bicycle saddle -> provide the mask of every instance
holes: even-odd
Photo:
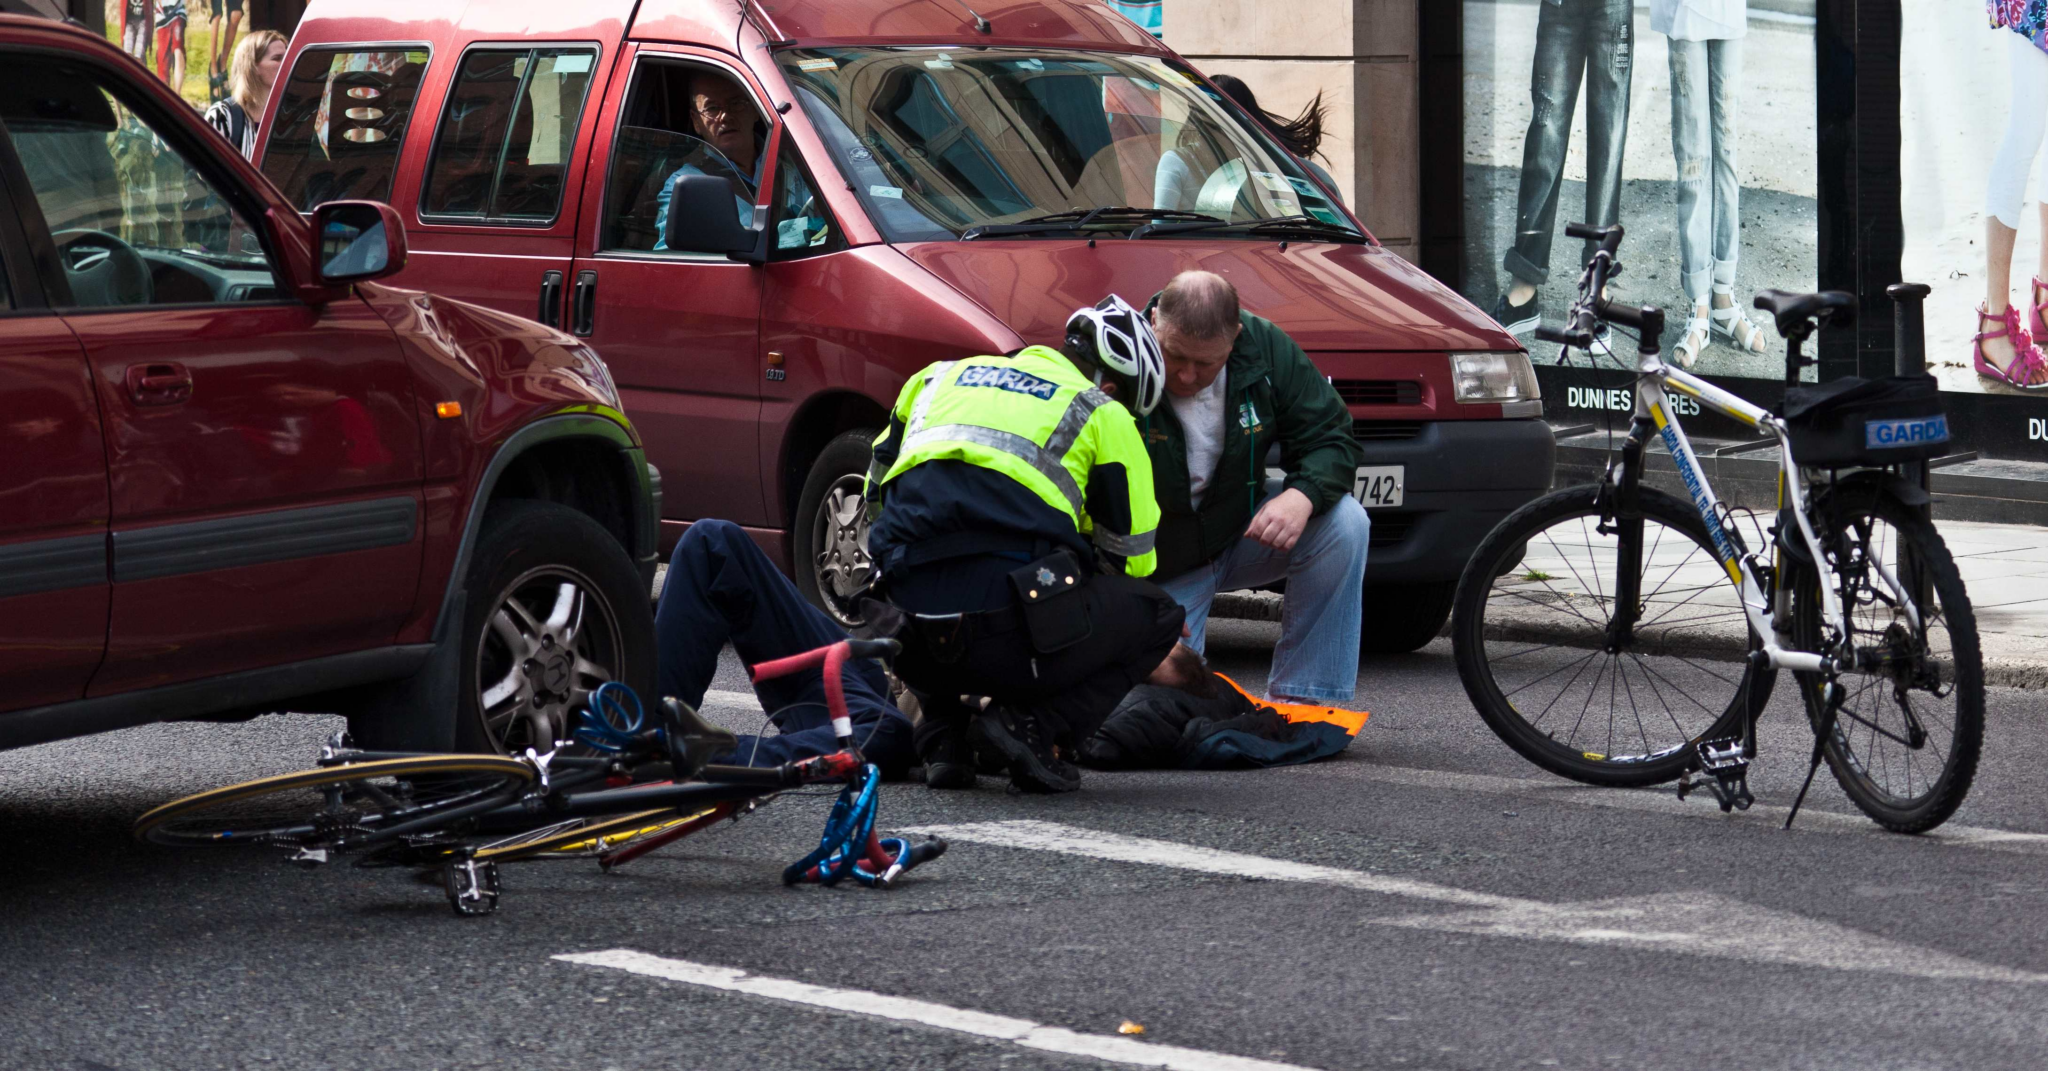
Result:
[[[693,779],[710,763],[713,756],[735,748],[738,740],[733,732],[705,721],[695,709],[673,697],[663,697],[661,706],[670,738],[672,777],[678,782]]]
[[[1854,295],[1839,290],[1814,293],[1798,293],[1776,290],[1763,290],[1754,298],[1754,307],[1772,313],[1781,336],[1789,337],[1800,323],[1817,317],[1823,325],[1844,326],[1854,321],[1856,299]]]

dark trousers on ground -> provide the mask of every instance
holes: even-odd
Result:
[[[847,638],[845,631],[810,603],[736,524],[710,519],[692,525],[674,550],[656,614],[659,692],[698,707],[714,677],[721,648],[729,641],[742,661],[751,665],[815,649]],[[811,670],[755,685],[755,692],[780,735],[740,737],[736,752],[713,760],[769,767],[838,750],[827,712],[822,671]],[[844,689],[855,741],[886,776],[901,777],[914,762],[910,722],[889,699],[888,682],[881,668],[869,661],[849,662],[843,671]]]
[[[957,745],[973,711],[959,700],[962,695],[988,697],[996,704],[1037,719],[1068,754],[1094,732],[1131,688],[1145,679],[1179,640],[1184,611],[1172,597],[1148,581],[1117,575],[1097,575],[1069,598],[1086,599],[1091,629],[1088,638],[1049,655],[1036,652],[1014,603],[983,613],[963,616],[957,641],[946,642],[950,625],[914,618],[902,636],[905,646],[896,669],[924,705],[916,736],[918,752],[929,760],[941,746]]]
[[[1633,0],[1542,0],[1531,80],[1533,111],[1525,142],[1513,245],[1504,258],[1504,269],[1520,281],[1539,286],[1548,279],[1558,205],[1581,80],[1587,91],[1587,184],[1583,222],[1600,227],[1618,222],[1633,65]]]

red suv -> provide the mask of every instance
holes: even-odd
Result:
[[[603,363],[578,339],[499,312],[367,281],[405,266],[404,226],[389,206],[364,200],[331,202],[308,219],[144,68],[102,39],[48,22],[0,16],[0,200],[0,553],[0,748],[158,720],[231,719],[282,709],[345,712],[363,743],[389,747],[517,748],[558,738],[567,711],[608,678],[649,686],[655,658],[647,594],[657,550],[658,486]]]

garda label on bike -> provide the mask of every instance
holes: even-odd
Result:
[[[1865,421],[1866,449],[1893,448],[1948,441],[1949,435],[1945,415],[1936,415],[1932,417]]]

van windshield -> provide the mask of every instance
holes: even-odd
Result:
[[[797,96],[871,217],[891,242],[1010,237],[1075,238],[1108,229],[1138,237],[1183,234],[1365,242],[1364,238],[1301,166],[1264,132],[1252,129],[1183,66],[1150,56],[1033,49],[862,48],[789,50],[778,55]]]

